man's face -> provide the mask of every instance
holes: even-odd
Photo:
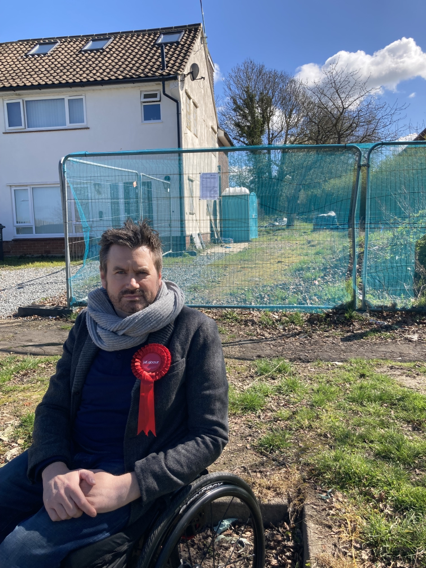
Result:
[[[127,247],[113,244],[110,248],[107,259],[107,269],[105,274],[101,269],[101,277],[102,285],[106,290],[111,301],[116,311],[129,315],[137,312],[145,308],[155,301],[158,292],[161,284],[161,273],[158,273],[154,265],[151,251],[145,247],[141,247],[132,250]]]

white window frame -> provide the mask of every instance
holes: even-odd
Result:
[[[54,42],[39,42],[26,54],[31,56],[36,55],[38,56],[47,55],[59,44],[59,41]],[[35,50],[41,45],[51,45],[52,47],[47,52],[43,53],[36,53]]]
[[[161,103],[161,95],[160,91],[142,91],[141,94],[141,119],[143,124],[159,123],[163,122],[163,111]],[[142,107],[153,105],[151,104],[155,104],[160,106],[160,120],[145,120],[144,115],[144,108]],[[144,102],[143,95],[147,93],[153,93],[153,92],[157,93],[159,97],[158,100],[150,99]]]
[[[169,32],[161,33],[159,37],[158,37],[156,41],[156,45],[175,43],[179,43],[182,38],[184,32],[182,31],[179,31],[175,32]],[[179,36],[175,39],[167,41],[167,37],[169,36]]]
[[[35,97],[19,99],[17,98],[4,100],[4,106],[5,128],[6,131],[43,131],[71,129],[87,127],[86,100],[84,95],[74,95],[70,96],[63,96]],[[66,125],[53,127],[42,127],[28,128],[27,125],[25,101],[45,100],[49,99],[64,99],[65,103],[65,109]],[[74,99],[82,99],[83,103],[84,123],[75,123],[71,124],[69,121],[69,106],[68,101]],[[9,127],[7,109],[7,104],[13,102],[20,102],[22,123],[23,127]]]
[[[161,100],[161,92],[159,91],[142,91],[141,94],[141,102],[143,103],[147,103],[160,102]],[[145,95],[152,95],[155,94],[157,98],[153,98],[145,99]]]
[[[59,188],[60,192],[60,184],[58,183],[54,184],[50,183],[48,184],[39,184],[17,185],[10,186],[12,204],[13,216],[14,238],[21,239],[30,239],[63,238],[65,233],[48,233],[40,234],[35,232],[34,212],[33,193],[33,188],[46,187]],[[16,213],[15,190],[21,190],[25,188],[28,192],[29,202],[29,209],[30,223],[20,224],[16,223]],[[71,214],[71,218],[68,222],[68,226],[72,229],[68,232],[70,236],[80,236],[84,234],[82,232],[78,233],[74,232],[75,225],[80,224],[76,219],[75,210],[74,199],[68,200],[68,210]],[[32,233],[20,234],[17,233],[17,228],[24,228],[29,226],[33,231]]]
[[[92,37],[88,42],[81,50],[86,52],[91,51],[101,51],[107,47],[111,42],[113,38],[111,37]],[[105,45],[101,47],[90,47],[93,41],[106,41]]]
[[[4,105],[5,121],[6,130],[12,130],[10,131],[19,130],[25,130],[25,123],[24,110],[23,101],[20,99],[9,99],[4,101]],[[20,103],[21,118],[22,126],[14,127],[9,127],[8,121],[8,117],[7,104],[10,103],[15,103],[18,102]]]

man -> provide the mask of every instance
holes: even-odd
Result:
[[[57,568],[63,558],[72,551],[117,533],[142,515],[156,499],[189,483],[219,456],[227,441],[227,385],[221,344],[215,323],[202,313],[184,306],[183,293],[174,283],[163,281],[161,275],[162,263],[161,244],[157,233],[145,222],[135,224],[129,220],[122,229],[107,229],[100,241],[100,268],[102,287],[89,293],[88,308],[79,315],[64,346],[63,353],[45,396],[36,411],[32,447],[0,470],[0,568]],[[154,382],[151,402],[144,396],[144,382],[135,377],[135,357],[143,365],[151,363],[138,358],[142,346],[153,345],[172,359],[167,373]]]

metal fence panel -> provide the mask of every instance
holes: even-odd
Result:
[[[377,308],[389,307],[398,308],[425,307],[426,280],[426,143],[400,143],[381,143],[372,147],[368,155],[368,179],[365,210],[365,244],[363,268],[364,307]]]
[[[67,156],[62,162],[69,261],[69,296],[71,305],[84,304],[91,289],[100,285],[98,273],[98,243],[100,235],[107,228],[120,226],[128,216],[135,220],[147,218],[163,238],[163,277],[174,281],[183,288],[188,306],[209,306],[317,309],[334,307],[352,301],[355,278],[355,219],[361,152],[356,146],[293,146],[191,150],[166,150],[103,154],[80,153]]]

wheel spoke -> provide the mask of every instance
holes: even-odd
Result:
[[[210,518],[211,520],[211,525],[212,535],[209,547],[207,547],[203,558],[202,559],[201,563],[198,565],[201,567],[208,553],[209,548],[212,544],[213,543],[213,551],[214,549],[214,540],[217,535],[216,531],[214,530],[213,523],[213,518],[212,514]],[[219,522],[217,526],[220,527],[230,507],[234,500],[234,495],[231,500],[228,504],[220,522]]]
[[[241,530],[236,540],[226,563],[225,566],[228,566],[229,564],[229,560],[232,556],[235,550],[236,545],[237,545],[243,531],[247,526],[251,516],[251,514],[249,514],[249,516],[245,524]]]

